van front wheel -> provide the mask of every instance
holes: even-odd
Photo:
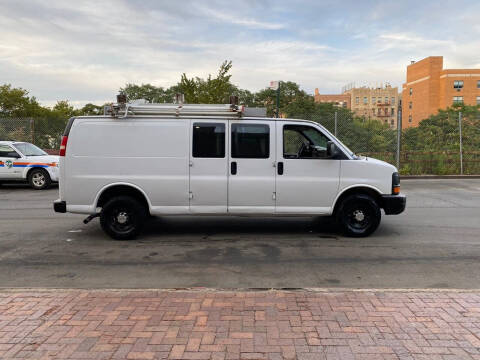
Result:
[[[342,201],[338,210],[336,218],[338,223],[341,227],[345,235],[353,237],[366,237],[375,231],[380,224],[381,216],[381,212],[380,208],[376,202],[371,196],[364,194],[350,195]]]
[[[134,239],[141,231],[147,214],[145,207],[134,198],[127,196],[117,196],[109,200],[103,207],[100,216],[100,223],[103,230],[112,238],[118,240],[127,240]]]

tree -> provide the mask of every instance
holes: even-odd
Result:
[[[28,97],[28,91],[21,88],[12,88],[10,84],[5,84],[0,86],[0,117],[28,117],[37,115],[42,112],[42,107],[38,103],[34,97]]]
[[[178,85],[178,90],[185,95],[185,102],[198,104],[199,103],[207,104],[218,103],[228,103],[230,95],[234,94],[237,89],[230,81],[231,75],[228,74],[232,66],[232,61],[224,61],[221,65],[216,77],[214,79],[210,73],[206,80],[198,77],[192,78],[188,78],[185,73],[182,74],[180,82]]]
[[[159,103],[172,102],[172,98],[168,96],[169,94],[161,87],[157,87],[153,85],[149,84],[136,85],[131,83],[127,83],[124,88],[120,88],[120,92],[126,95],[128,100],[131,101],[131,100],[144,99],[152,103]]]

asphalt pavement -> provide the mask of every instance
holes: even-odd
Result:
[[[101,230],[97,218],[85,226],[82,222],[84,215],[53,213],[52,201],[58,197],[58,188],[45,191],[34,191],[23,185],[5,185],[0,188],[0,287],[119,288],[184,288],[195,287],[230,288],[407,288],[435,288],[480,289],[480,180],[471,179],[431,180],[403,180],[401,191],[408,195],[406,213],[395,216],[383,216],[379,229],[369,238],[354,239],[341,236],[333,224],[323,218],[167,217],[155,219],[148,224],[145,234],[135,241],[121,242],[110,239]]]

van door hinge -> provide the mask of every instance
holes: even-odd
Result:
[[[193,199],[193,193],[191,192],[189,192],[189,199]]]
[[[276,200],[276,192],[273,192],[272,197],[273,200]]]
[[[193,161],[189,161],[189,167],[193,167]]]
[[[275,169],[276,165],[276,161],[273,162],[273,166]]]

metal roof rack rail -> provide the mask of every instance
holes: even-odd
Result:
[[[143,100],[138,100],[131,103],[126,103],[126,97],[122,94],[117,96],[117,103],[113,103],[104,107],[104,115],[110,115],[117,118],[124,118],[129,116],[142,115],[158,115],[193,116],[214,116],[241,117],[244,111],[244,106],[239,106],[234,102],[239,101],[231,98],[231,104],[196,104],[170,103],[147,103]],[[177,100],[183,97],[177,95]]]

